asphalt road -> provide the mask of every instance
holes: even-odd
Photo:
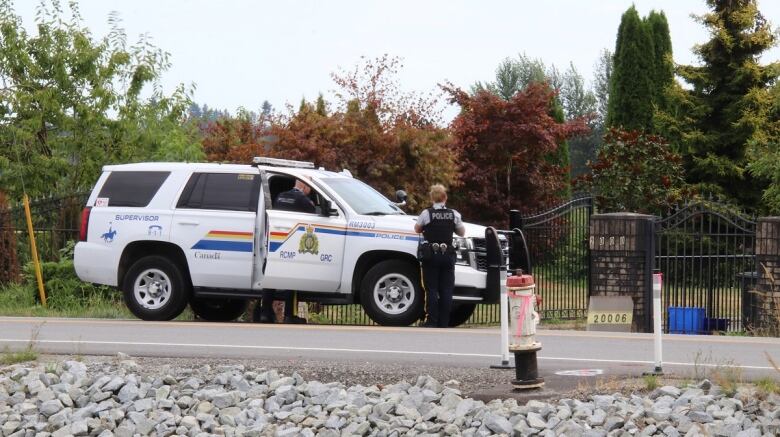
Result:
[[[445,329],[292,325],[264,325],[244,323],[152,322],[128,320],[108,320],[0,317],[0,349],[19,350],[33,342],[37,352],[52,354],[112,355],[122,351],[132,356],[202,358],[280,359],[292,360],[301,359],[372,362],[410,366],[416,364],[484,368],[500,362],[500,337],[498,329]],[[603,375],[637,376],[653,368],[653,335],[645,334],[540,330],[538,336],[543,348],[539,353],[539,367],[542,374],[581,369],[599,369]],[[664,373],[685,377],[696,377],[711,369],[735,366],[749,379],[765,376],[779,376],[766,357],[767,352],[780,362],[780,339],[744,337],[665,335],[663,339]]]

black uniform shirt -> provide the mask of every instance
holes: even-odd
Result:
[[[315,206],[309,197],[304,194],[300,189],[294,188],[290,190],[279,194],[274,204],[274,209],[308,213],[316,213],[316,209]]]

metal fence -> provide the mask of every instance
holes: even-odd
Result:
[[[55,261],[59,259],[59,250],[64,247],[67,242],[78,239],[81,212],[86,202],[89,193],[76,193],[67,195],[37,199],[30,202],[30,207],[38,253],[42,261]],[[21,267],[31,260],[29,238],[24,209],[21,203],[11,206],[3,215],[0,224],[0,232],[13,232],[16,244],[16,257]]]
[[[589,248],[588,243],[590,218],[593,213],[593,198],[587,195],[580,195],[567,202],[544,212],[522,217],[520,225],[528,243],[537,292],[543,298],[540,312],[543,319],[571,320],[586,317],[589,292]]]
[[[322,305],[317,314],[312,320],[320,324],[345,325],[358,325],[375,326],[376,324],[365,313],[361,305],[355,304],[353,305]],[[498,325],[500,322],[500,313],[498,304],[478,304],[473,314],[461,327],[468,326],[487,326]],[[420,320],[417,324],[423,323]]]
[[[743,290],[752,279],[756,264],[754,251],[756,230],[756,221],[724,205],[710,202],[698,202],[685,205],[655,222],[655,268],[665,275],[662,299],[664,310],[664,325],[667,332],[694,331],[710,332],[715,331],[743,331]],[[674,326],[670,326],[670,314],[674,316]]]

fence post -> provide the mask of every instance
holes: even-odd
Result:
[[[652,332],[652,280],[654,253],[654,216],[631,213],[610,213],[606,214],[596,214],[591,217],[589,244],[591,257],[590,286],[589,296],[631,296],[634,302],[634,327],[636,331]]]
[[[755,284],[756,295],[750,300],[755,305],[749,313],[755,318],[751,321],[753,327],[771,334],[777,334],[780,322],[780,217],[762,217],[758,219],[755,243],[756,265],[757,276]],[[749,293],[753,290],[742,290]]]

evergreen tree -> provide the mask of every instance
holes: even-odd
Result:
[[[755,177],[746,171],[748,164],[747,148],[749,144],[763,145],[776,144],[779,138],[768,134],[772,102],[770,85],[774,84],[780,74],[780,62],[762,66],[759,62],[760,55],[776,44],[776,34],[758,9],[756,0],[706,0],[711,12],[696,18],[708,29],[711,39],[693,49],[701,61],[701,66],[678,66],[678,73],[690,85],[687,89],[677,85],[669,90],[670,107],[659,118],[665,135],[677,144],[684,158],[689,182],[696,184],[700,191],[726,195],[746,208],[759,205],[761,194],[767,186],[767,181]],[[770,175],[757,170],[757,176]]]
[[[623,14],[618,32],[614,57],[614,66],[611,78],[607,120],[607,125],[613,127],[620,127],[624,129],[645,131],[652,128],[653,112],[653,79],[655,52],[652,35],[649,26],[639,16],[636,10],[633,6]]]
[[[645,21],[651,32],[653,40],[654,66],[652,74],[653,100],[657,110],[664,110],[666,106],[665,90],[674,83],[674,67],[672,55],[672,45],[668,23],[665,14],[662,12],[651,11]]]
[[[613,67],[613,54],[607,49],[603,49],[600,54],[599,58],[596,63],[595,67],[593,92],[597,101],[597,113],[601,126],[605,123],[608,112],[609,91]]]

